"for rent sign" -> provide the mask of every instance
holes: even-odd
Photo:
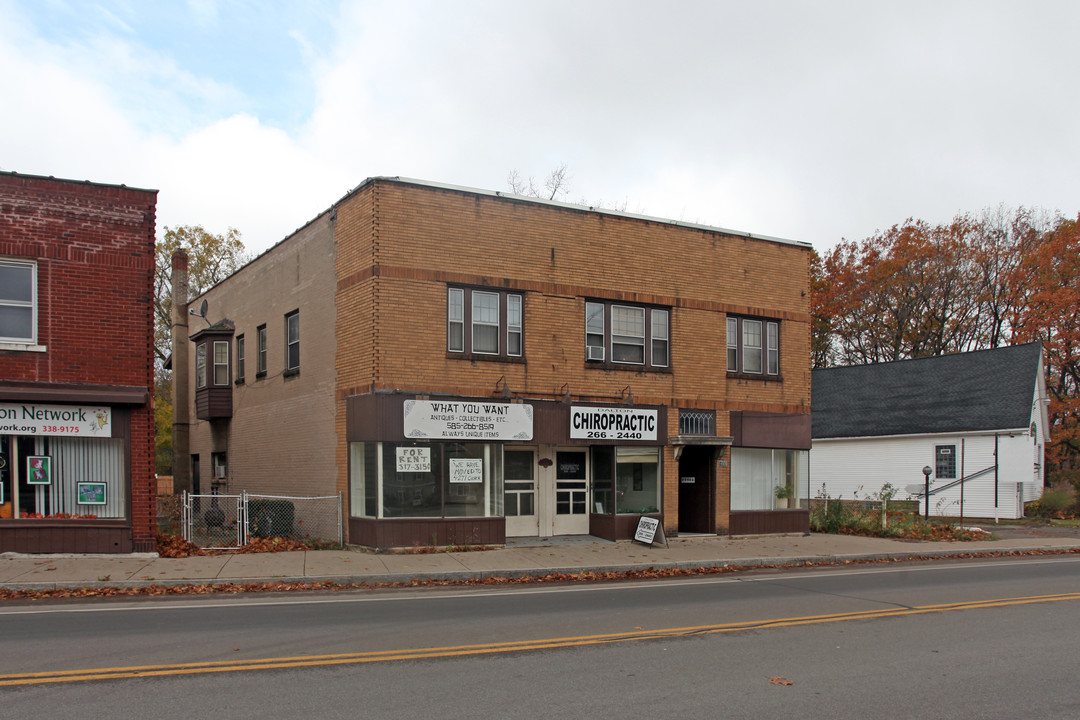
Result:
[[[103,437],[111,437],[111,408],[107,407],[61,405],[26,403],[0,403],[0,434],[47,436],[59,435]]]

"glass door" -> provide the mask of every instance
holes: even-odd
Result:
[[[534,449],[504,449],[503,463],[504,475],[504,508],[507,537],[518,537],[537,536],[539,532],[539,519],[537,511],[536,462]]]
[[[552,533],[558,535],[589,534],[588,497],[589,493],[588,450],[558,450],[555,454],[554,493],[554,509]]]

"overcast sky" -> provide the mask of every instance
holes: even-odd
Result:
[[[538,179],[564,162],[571,172],[569,201],[618,205],[627,211],[804,241],[823,251],[843,238],[859,240],[912,216],[936,223],[998,204],[1037,206],[1075,217],[1080,209],[1080,77],[1080,2],[1069,0],[886,2],[559,0],[530,1],[270,0],[0,0],[0,170],[159,189],[158,225],[201,224],[215,233],[236,226],[250,250],[262,252],[371,175],[403,176],[491,190],[506,190],[509,170]]]

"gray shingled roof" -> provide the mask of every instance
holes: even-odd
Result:
[[[812,438],[876,436],[1026,428],[1030,421],[1037,378],[1040,371],[1041,346],[1038,342],[994,349],[885,363],[814,370],[812,374]]]

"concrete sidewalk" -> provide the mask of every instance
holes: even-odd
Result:
[[[807,536],[727,537],[708,536],[668,539],[668,546],[606,541],[588,536],[512,542],[505,547],[481,551],[420,554],[375,553],[356,549],[203,556],[178,559],[160,558],[153,554],[111,555],[0,555],[0,589],[17,590],[68,589],[78,587],[125,587],[222,583],[292,582],[387,583],[432,580],[466,580],[497,576],[510,577],[541,576],[553,573],[612,572],[649,569],[688,569],[729,565],[750,566],[795,563],[938,557],[1023,551],[1080,550],[1080,537],[1030,537],[970,542],[918,542],[865,537],[814,534]]]

